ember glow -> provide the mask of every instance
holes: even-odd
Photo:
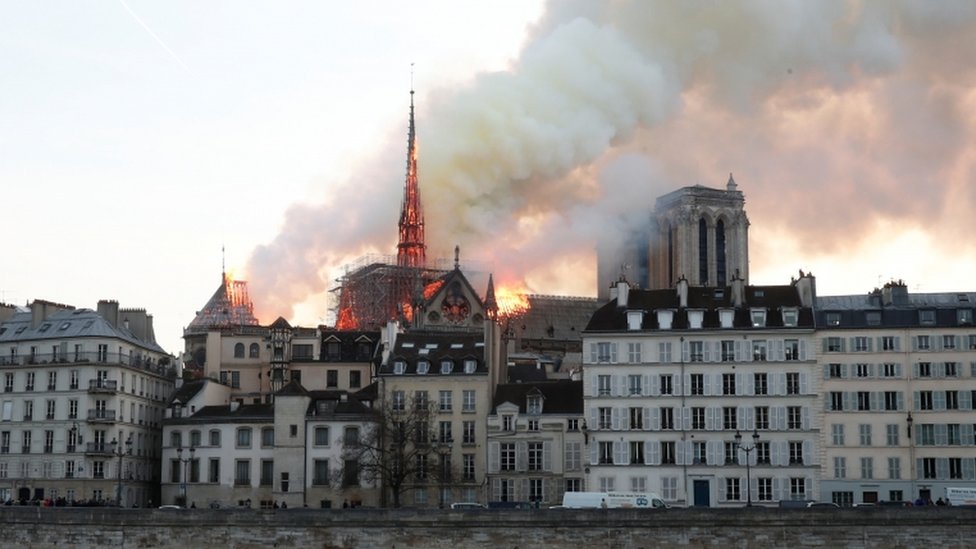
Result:
[[[521,288],[505,286],[499,286],[495,291],[495,295],[498,306],[499,317],[516,317],[528,312],[530,305],[527,295],[527,291]]]

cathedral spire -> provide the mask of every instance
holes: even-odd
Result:
[[[399,225],[399,241],[397,247],[397,262],[398,266],[415,267],[422,267],[426,264],[425,253],[424,217],[423,215],[417,173],[417,156],[416,137],[414,117],[414,91],[411,84],[410,97],[410,107],[406,175]]]

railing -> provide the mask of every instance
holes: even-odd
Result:
[[[78,351],[80,352],[56,353],[43,353],[8,355],[0,356],[0,366],[21,366],[51,364],[62,364],[91,363],[128,366],[141,369],[162,375],[175,374],[175,369],[169,364],[162,363],[157,359],[139,354],[112,353],[93,351]]]
[[[85,454],[94,454],[109,455],[113,454],[112,448],[111,444],[107,443],[90,442],[86,443],[85,450]]]
[[[115,393],[118,389],[118,380],[98,379],[89,380],[89,386],[88,390],[92,392],[110,392]]]
[[[89,410],[87,418],[89,422],[90,421],[98,422],[99,421],[112,422],[116,421],[116,410]]]

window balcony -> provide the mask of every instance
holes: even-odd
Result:
[[[89,385],[88,392],[92,393],[116,394],[118,386],[118,381],[114,380],[101,379],[89,380]]]
[[[94,410],[89,410],[88,412],[87,421],[95,423],[114,423],[116,420],[116,410],[102,410],[96,409]]]

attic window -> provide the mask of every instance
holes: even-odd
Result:
[[[753,327],[764,327],[766,324],[766,310],[761,308],[751,309],[751,320]]]
[[[94,320],[89,320],[84,323],[83,328],[87,328],[91,327],[94,322]]]
[[[797,326],[798,322],[798,310],[793,308],[787,308],[782,311],[783,318],[783,322],[784,326],[789,327],[793,327]]]
[[[436,343],[429,343],[425,345],[426,350],[427,349],[436,349],[438,348],[438,344]]]
[[[476,344],[475,342],[475,347],[484,347],[484,342],[477,342]]]
[[[405,361],[399,360],[394,362],[394,375],[401,375],[404,373],[406,365]]]
[[[931,325],[935,324],[935,311],[931,309],[919,310],[919,320],[920,324],[927,325]]]
[[[958,294],[958,301],[963,302],[969,302],[969,299],[967,294],[961,293],[962,294]]]
[[[26,328],[26,326],[21,326],[16,330],[15,334],[21,334]]]
[[[412,342],[405,342],[401,344],[403,348],[414,348],[414,343]]]
[[[443,360],[440,364],[440,374],[450,374],[453,370],[453,362],[449,360]]]
[[[720,324],[722,328],[734,328],[734,310],[730,309],[721,309],[719,312],[719,316]]]
[[[61,330],[62,331],[67,329],[72,324],[69,322],[65,322],[60,325],[59,330]]]
[[[716,300],[723,300],[725,296],[724,291],[724,289],[715,289],[713,295],[713,299]]]
[[[475,372],[477,364],[475,360],[471,359],[464,360],[464,372],[467,374],[471,374]]]
[[[450,346],[451,349],[459,349],[463,348],[463,344],[461,343],[452,343]]]
[[[539,395],[531,395],[527,397],[527,405],[526,409],[528,414],[533,415],[537,415],[542,413],[542,397]]]
[[[756,289],[753,296],[758,298],[761,297],[765,297],[765,291],[761,289]]]
[[[423,355],[429,355],[429,349],[423,348],[425,349],[420,349],[418,350],[418,354]]]
[[[827,312],[825,316],[826,324],[830,326],[836,326],[840,325],[841,320],[841,316],[839,312]]]
[[[417,374],[423,375],[428,373],[430,364],[429,361],[424,360],[417,362]]]
[[[0,327],[0,335],[1,335],[7,331],[7,328],[5,327]]]
[[[43,324],[42,324],[39,330],[39,332],[46,332],[49,328],[50,330],[51,324],[49,323],[45,323]]]

